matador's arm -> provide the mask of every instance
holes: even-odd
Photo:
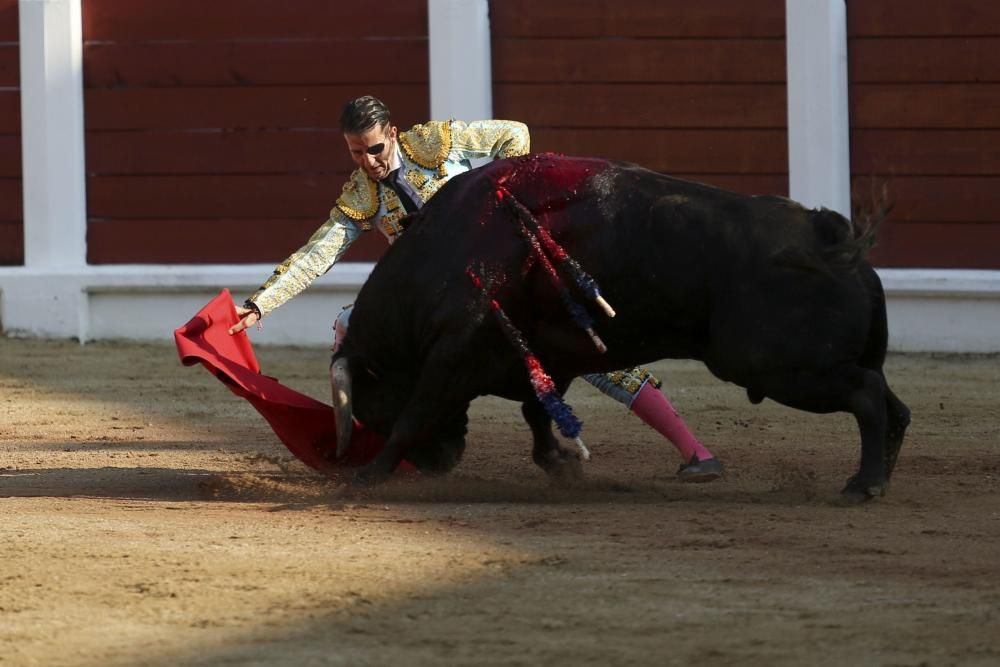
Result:
[[[496,159],[520,156],[528,153],[530,149],[530,136],[527,126],[522,122],[502,120],[487,120],[467,122],[457,121],[450,121],[451,139],[451,152],[465,159],[484,158],[492,158]]]
[[[265,316],[301,292],[313,282],[316,278],[325,273],[337,262],[361,233],[359,227],[336,206],[331,212],[329,219],[312,235],[305,245],[301,247],[275,268],[272,275],[248,301],[253,303],[259,309],[261,316]]]

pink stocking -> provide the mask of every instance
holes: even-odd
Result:
[[[642,388],[632,403],[630,409],[642,420],[669,440],[680,453],[685,463],[689,463],[694,456],[700,461],[715,458],[713,454],[703,446],[691,432],[664,394],[648,381]]]

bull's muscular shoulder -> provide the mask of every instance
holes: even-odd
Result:
[[[400,134],[400,145],[410,159],[420,166],[429,169],[437,169],[447,158],[450,152],[452,143],[450,121],[430,121],[423,124],[416,125],[409,130]]]
[[[366,223],[375,215],[379,206],[379,201],[376,183],[372,180],[360,169],[356,169],[351,175],[348,181],[344,184],[342,192],[336,203],[336,207],[350,219]]]

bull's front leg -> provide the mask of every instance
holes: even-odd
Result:
[[[468,403],[464,403],[460,414],[439,422],[432,427],[424,419],[434,419],[433,411],[418,406],[419,415],[416,420],[405,418],[398,421],[381,452],[371,461],[356,472],[352,481],[357,485],[372,486],[387,480],[404,458],[422,473],[430,475],[443,475],[458,465],[464,451]]]
[[[384,447],[374,459],[356,471],[351,481],[354,485],[363,486],[370,486],[378,484],[388,479],[403,460],[405,453],[413,444],[412,430],[404,425],[396,425],[393,430]]]
[[[450,472],[460,461],[465,448],[465,438],[468,420],[466,404],[460,414],[448,419],[437,431],[435,439],[431,441],[422,441],[409,448],[405,455],[405,459],[412,464],[422,473],[433,475],[441,475]]]
[[[427,463],[432,472],[445,472],[457,463],[464,449],[465,413],[472,399],[479,393],[475,384],[478,374],[469,373],[467,369],[475,367],[454,356],[455,349],[464,349],[453,341],[440,342],[428,356],[412,394],[394,423],[386,444],[378,455],[355,473],[354,482],[360,485],[373,485],[386,480],[408,453],[414,452],[416,464]],[[434,452],[427,448],[437,448]]]
[[[560,482],[573,482],[582,479],[583,475],[579,452],[563,446],[552,432],[552,420],[538,399],[530,399],[522,404],[522,413],[531,430],[533,438],[533,449],[532,453],[534,462],[546,472],[552,480]],[[557,388],[562,395],[569,383],[563,383]]]

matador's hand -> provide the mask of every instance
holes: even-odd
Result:
[[[239,306],[236,306],[236,312],[240,320],[228,330],[229,334],[235,334],[252,326],[258,322],[260,318],[255,310]]]

